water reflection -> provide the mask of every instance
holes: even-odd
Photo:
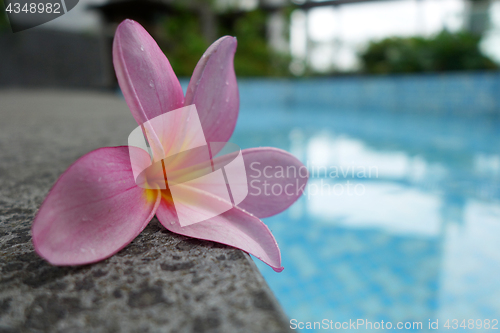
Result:
[[[318,189],[315,195],[306,196],[284,213],[266,220],[281,246],[285,271],[279,275],[256,261],[290,318],[305,322],[325,319],[342,322],[360,318],[372,321],[420,321],[425,332],[429,321],[440,317],[440,327],[449,319],[491,319],[500,317],[500,289],[498,283],[500,272],[500,135],[497,122],[488,118],[453,118],[381,113],[314,113],[310,110],[261,112],[242,110],[238,127],[233,140],[244,147],[263,145],[277,146],[292,152],[305,163],[313,176],[307,190]],[[345,192],[347,181],[353,186],[362,184],[363,194]],[[344,192],[318,191],[343,185]],[[376,167],[370,175],[358,172]],[[330,173],[336,167],[338,176]]]

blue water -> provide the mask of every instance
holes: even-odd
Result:
[[[461,116],[387,112],[383,110],[363,111],[303,107],[261,108],[242,105],[236,130],[231,140],[243,148],[270,146],[282,148],[294,154],[315,173],[309,182],[308,193],[285,212],[263,220],[272,231],[281,249],[284,271],[279,274],[255,259],[259,268],[289,317],[300,322],[347,322],[361,319],[373,322],[390,322],[394,327],[399,322],[422,322],[423,329],[410,329],[406,331],[427,332],[429,323],[438,320],[439,331],[449,331],[443,327],[449,318],[450,331],[463,331],[462,320],[472,319],[475,332],[492,331],[484,329],[485,320],[500,319],[500,121],[494,116]],[[336,177],[329,172],[334,168],[345,171]],[[367,329],[363,324],[357,331],[381,331]]]

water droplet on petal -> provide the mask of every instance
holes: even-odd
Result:
[[[225,85],[229,85],[229,82],[227,81],[226,80]]]
[[[149,84],[150,87],[154,89],[155,87],[153,80],[151,80]]]
[[[145,50],[143,45],[142,44],[140,48],[142,52],[143,51]]]
[[[171,221],[170,224],[173,225],[175,224],[175,221]]]

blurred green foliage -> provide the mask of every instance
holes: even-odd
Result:
[[[178,76],[191,76],[192,73],[198,61],[203,53],[209,45],[204,39],[201,30],[200,20],[196,15],[180,6],[176,15],[170,16],[163,19],[163,31],[162,38],[158,41],[160,46],[167,56],[174,70]]]
[[[464,70],[479,70],[494,69],[498,67],[492,60],[482,54],[479,48],[480,37],[467,32],[451,33],[445,30],[435,36],[428,38],[421,37],[397,38],[389,38],[375,42],[371,42],[365,51],[360,54],[362,70],[367,73],[377,74],[396,73],[433,72]]]
[[[10,31],[10,27],[7,15],[5,11],[5,7],[4,2],[3,0],[0,0],[0,32],[3,32]]]
[[[231,25],[220,28],[222,35],[231,35],[236,37],[238,41],[238,47],[235,59],[235,70],[237,75],[244,76],[285,76],[289,75],[288,67],[291,60],[290,56],[285,54],[280,54],[270,49],[266,39],[266,13],[261,10],[254,10],[235,18]]]
[[[290,62],[290,56],[277,53],[269,48],[266,38],[266,21],[267,13],[258,9],[250,11],[233,13],[232,12],[220,13],[216,16],[216,36],[228,35],[235,36],[239,42],[235,58],[235,71],[238,76],[289,76],[288,66]],[[198,15],[178,5],[176,15],[165,17],[163,21],[162,39],[159,43],[169,60],[175,72],[180,76],[191,76],[195,66],[206,49],[210,44],[203,36],[201,22]],[[286,13],[289,18],[289,12]]]

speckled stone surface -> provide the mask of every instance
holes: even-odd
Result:
[[[123,100],[108,94],[60,91],[31,91],[5,90],[0,93],[0,332],[284,332],[288,331],[288,320],[249,256],[242,251],[215,243],[197,240],[173,234],[162,227],[155,218],[143,232],[128,246],[116,255],[100,263],[81,267],[52,267],[36,255],[31,244],[30,227],[36,211],[50,188],[61,173],[80,156],[96,148],[126,144],[128,134],[136,125]]]

